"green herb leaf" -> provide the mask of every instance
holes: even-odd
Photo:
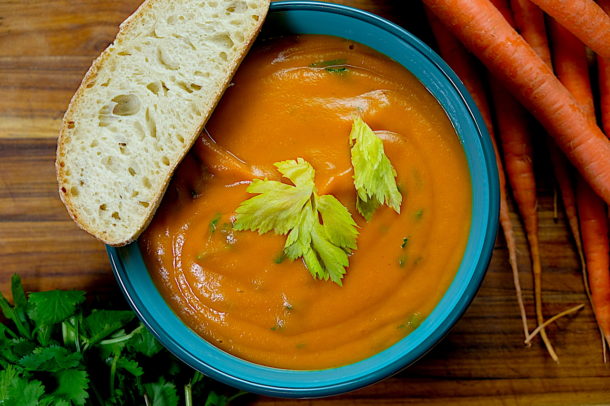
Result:
[[[328,60],[315,62],[311,64],[310,63],[310,67],[325,67],[341,65],[345,65],[348,61],[345,59],[334,59],[332,60]]]
[[[14,275],[12,283],[15,306],[11,306],[6,299],[0,301],[0,306],[10,321],[0,322],[0,406],[78,406],[88,404],[111,406],[134,404],[144,404],[145,389],[143,382],[158,382],[149,385],[151,404],[175,406],[183,393],[177,393],[175,384],[184,385],[194,373],[163,348],[142,324],[131,326],[135,315],[130,311],[95,310],[90,314],[78,305],[84,301],[83,292],[54,291],[31,294],[29,300],[25,295],[19,278]],[[203,404],[215,383],[210,380],[201,381],[202,374],[196,374],[191,382],[193,394],[197,394],[196,403]],[[7,327],[8,322],[17,324],[20,320],[25,328],[14,331]],[[36,333],[36,340],[25,335]],[[38,345],[38,342],[47,342],[53,345]],[[18,316],[16,309],[23,312]]]
[[[212,391],[212,392],[209,393],[204,406],[226,406],[229,402],[229,398],[226,396]]]
[[[117,369],[123,369],[133,375],[137,377],[143,375],[144,371],[143,370],[140,366],[137,361],[133,360],[129,360],[124,358],[119,358],[117,361],[117,366],[116,364]]]
[[[85,405],[88,395],[89,379],[86,371],[74,369],[67,369],[56,373],[55,375],[57,379],[57,388],[51,395],[58,401],[64,401],[78,406]]]
[[[341,286],[342,284],[341,279],[345,273],[345,269],[349,264],[348,256],[346,250],[333,244],[330,239],[326,227],[317,222],[314,225],[312,235],[312,249],[304,255],[305,262],[308,268],[318,279],[331,280]]]
[[[325,69],[326,71],[331,73],[342,74],[348,72],[348,68],[343,66],[344,67],[326,67]]]
[[[6,319],[13,321],[17,329],[18,333],[25,337],[30,338],[31,336],[30,327],[26,317],[26,311],[27,301],[25,301],[25,295],[18,276],[13,275],[12,280],[12,285],[13,301],[15,302],[15,306],[11,306],[6,298],[0,293],[0,309]],[[10,329],[6,328],[2,330],[12,335],[15,335]]]
[[[0,404],[3,406],[38,406],[40,397],[44,394],[44,388],[41,382],[37,380],[29,380],[21,376],[17,369],[12,365],[8,365],[4,370],[0,371]]]
[[[246,191],[260,194],[244,202],[236,209],[237,217],[234,226],[236,230],[250,230],[264,233],[272,230],[277,234],[287,234],[284,252],[287,257],[292,260],[302,257],[308,269],[314,278],[325,280],[329,279],[340,285],[346,268],[349,264],[348,255],[356,246],[357,230],[356,225],[349,212],[337,199],[329,195],[317,196],[314,180],[315,172],[312,166],[301,158],[279,162],[275,164],[282,175],[292,181],[293,185],[288,185],[277,181],[261,180],[255,179]]]
[[[221,218],[221,214],[219,213],[217,213],[212,219],[209,224],[209,230],[212,235],[215,231],[216,231],[218,223],[219,222]]]
[[[84,319],[82,326],[88,338],[87,342],[91,345],[96,343],[108,337],[109,335],[122,328],[127,324],[134,319],[134,313],[130,311],[108,310],[96,310]]]
[[[39,406],[71,406],[70,402],[69,402],[64,399],[59,399],[51,395],[47,395],[42,398],[40,404],[39,402]]]
[[[313,178],[313,168],[300,157],[295,163],[294,168],[290,168],[284,161],[274,164],[284,176],[292,180],[295,186],[288,185],[277,181],[254,179],[247,189],[247,193],[260,194],[244,202],[236,209],[237,217],[233,227],[237,230],[255,230],[262,234],[272,230],[278,234],[285,234],[296,226],[300,213],[304,206],[310,199],[314,189]],[[308,180],[309,171],[311,175]]]
[[[368,222],[375,211],[380,205],[386,204],[399,214],[402,200],[402,196],[396,184],[396,172],[384,151],[383,142],[360,117],[355,117],[350,135],[352,164],[354,169],[354,182],[357,193],[357,209]]]
[[[348,210],[341,202],[331,195],[323,195],[316,198],[317,208],[322,218],[322,222],[329,239],[334,245],[351,249],[356,249],[356,241],[358,234],[356,224]]]
[[[66,291],[54,290],[52,291],[30,293],[29,298],[28,316],[35,322],[37,327],[44,325],[52,325],[60,322],[73,315],[76,311],[76,306],[80,304],[84,301],[84,292],[80,291]]]
[[[11,289],[15,306],[15,307],[19,307],[25,309],[27,306],[27,301],[20,277],[16,274],[13,274],[11,278]]]
[[[25,356],[18,361],[18,365],[29,371],[54,372],[76,367],[82,362],[82,354],[68,351],[66,348],[58,346],[51,346],[49,347],[38,347],[30,354]]]
[[[15,364],[22,358],[27,355],[31,354],[36,346],[34,342],[25,338],[18,338],[2,341],[0,341],[0,357],[9,363]]]
[[[131,351],[142,354],[147,357],[151,357],[155,355],[160,352],[163,348],[162,346],[156,339],[148,329],[142,327],[127,343],[127,348]]]
[[[21,332],[27,337],[31,337],[30,326],[27,317],[27,301],[20,277],[16,274],[13,274],[11,278],[11,289],[13,298],[15,319],[19,320],[18,321],[18,327]]]
[[[156,383],[144,384],[144,389],[149,401],[147,404],[151,406],[178,406],[178,397],[176,387],[173,383],[167,382],[162,378]]]

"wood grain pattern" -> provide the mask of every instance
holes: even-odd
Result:
[[[26,289],[33,291],[57,288],[70,289],[75,288],[104,293],[117,292],[103,246],[74,225],[58,198],[53,167],[58,126],[68,102],[94,57],[112,41],[121,21],[138,6],[140,0],[2,0],[0,4],[0,190],[0,289],[6,294],[10,275],[18,271],[23,277]],[[259,405],[366,405],[370,404],[481,405],[571,405],[610,404],[610,369],[602,363],[600,343],[590,307],[551,326],[548,332],[560,356],[560,364],[555,364],[536,340],[529,349],[523,345],[518,311],[504,241],[500,238],[496,245],[490,268],[480,291],[470,308],[446,339],[414,366],[387,380],[347,395],[317,400],[286,400],[249,396],[242,402]],[[539,205],[544,274],[544,311],[547,316],[586,301],[577,260],[561,212],[556,222],[553,218],[553,185],[544,160],[537,167],[540,178]],[[377,13],[411,30],[426,41],[429,37],[419,3],[394,0],[345,0],[340,2]],[[532,283],[523,230],[518,227],[519,260],[528,313],[533,316]]]

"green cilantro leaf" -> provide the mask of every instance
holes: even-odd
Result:
[[[19,374],[18,370],[12,365],[8,365],[4,370],[0,371],[0,404],[3,406],[35,406],[39,404],[39,400],[44,392],[44,387],[40,381],[36,380],[28,380]]]
[[[186,399],[176,388],[190,386],[193,394],[197,394],[196,401],[205,402],[215,383],[210,380],[202,381],[203,374],[197,373],[191,381],[192,370],[165,351],[143,324],[136,324],[134,312],[128,311],[91,310],[86,306],[79,306],[84,301],[83,292],[59,291],[36,293],[26,296],[18,276],[12,276],[13,307],[0,293],[0,307],[6,319],[0,322],[0,406],[79,406],[87,404],[112,405],[144,404],[143,394],[148,393],[149,404],[175,406],[179,399]],[[144,382],[158,382],[149,385],[146,392]],[[298,178],[298,172],[291,172],[291,176]],[[165,366],[159,370],[158,365]]]
[[[68,291],[55,290],[51,291],[30,293],[29,298],[28,316],[35,322],[37,327],[44,325],[52,325],[60,322],[73,315],[76,311],[76,306],[80,304],[84,301],[84,292],[80,291]]]
[[[162,346],[156,339],[148,329],[144,328],[136,333],[127,343],[127,348],[132,351],[142,354],[147,357],[151,357],[160,352],[163,348]]]
[[[234,226],[235,230],[250,230],[265,233],[272,230],[277,234],[287,234],[284,250],[285,256],[292,260],[302,257],[307,268],[314,278],[325,280],[329,279],[340,285],[345,269],[349,265],[348,254],[356,248],[357,226],[346,207],[334,197],[330,195],[317,196],[314,182],[315,172],[312,166],[301,157],[296,160],[289,160],[276,163],[279,172],[294,184],[290,185],[275,181],[255,179],[247,189],[248,193],[258,193],[258,195],[241,203],[236,211],[237,215]]]
[[[158,382],[154,383],[144,384],[145,393],[148,399],[147,405],[154,406],[177,406],[179,398],[177,394],[176,387],[172,382],[166,382],[162,377]]]
[[[18,362],[20,366],[29,371],[33,371],[54,372],[71,368],[76,367],[81,363],[82,355],[77,352],[69,352],[66,348],[58,346],[50,346],[48,347],[37,347],[32,353],[21,358]]]
[[[98,310],[94,311],[84,319],[82,326],[88,337],[88,341],[89,345],[97,343],[124,326],[134,319],[134,313],[130,311],[108,310]]]
[[[355,117],[350,135],[352,165],[354,169],[354,183],[357,193],[357,209],[368,222],[375,211],[380,205],[386,204],[399,214],[402,200],[402,196],[396,184],[396,172],[384,151],[383,142],[360,117]]]
[[[15,325],[19,334],[24,337],[31,338],[30,326],[27,320],[26,315],[27,302],[25,298],[25,294],[23,290],[19,276],[13,274],[11,282],[11,288],[15,305],[11,306],[6,298],[0,293],[0,308],[5,318],[11,320]],[[2,331],[10,331],[7,327]]]
[[[50,395],[47,395],[41,399],[39,406],[71,406],[70,402],[69,402],[64,399],[59,399],[54,396]]]
[[[116,365],[117,369],[123,369],[135,376],[137,377],[143,375],[144,371],[143,370],[137,362],[137,361],[133,360],[129,360],[124,358],[119,358]]]
[[[72,402],[72,404],[80,406],[86,403],[88,396],[89,379],[86,371],[74,369],[68,369],[56,373],[55,375],[57,379],[57,389],[50,395],[58,401]]]
[[[4,341],[0,343],[0,358],[5,360],[10,363],[15,364],[18,360],[27,355],[32,353],[37,344],[27,339],[23,338],[17,338]]]
[[[36,380],[28,381],[24,379],[20,379],[14,382],[13,387],[9,393],[9,397],[15,400],[14,405],[25,406],[37,406],[40,398],[44,392],[44,387],[40,381]],[[10,402],[2,403],[8,405]]]
[[[225,395],[219,394],[213,391],[208,394],[205,404],[203,405],[205,406],[226,406],[229,402],[229,397]]]
[[[13,298],[14,306],[14,311],[15,317],[18,321],[21,332],[21,327],[27,333],[26,336],[30,337],[30,327],[28,321],[26,312],[27,308],[27,301],[20,277],[16,274],[13,274],[11,278],[11,289]]]

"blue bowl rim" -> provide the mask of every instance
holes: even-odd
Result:
[[[499,201],[498,175],[493,148],[479,112],[466,89],[457,76],[439,56],[420,40],[402,28],[374,14],[346,6],[307,0],[275,2],[271,4],[269,13],[300,11],[330,13],[348,17],[382,29],[406,42],[437,68],[461,99],[468,114],[480,145],[488,190],[488,208],[484,221],[484,235],[480,238],[480,253],[459,296],[453,310],[443,315],[442,321],[428,331],[425,339],[408,353],[397,353],[380,365],[370,361],[381,354],[356,363],[332,369],[307,371],[286,370],[257,365],[230,355],[199,338],[199,344],[205,348],[215,360],[220,359],[222,365],[216,366],[196,356],[184,345],[172,336],[172,332],[158,322],[147,307],[161,296],[153,285],[154,292],[138,291],[138,281],[130,273],[130,267],[135,257],[136,264],[143,264],[137,242],[119,248],[107,246],[107,250],[116,279],[125,297],[140,319],[166,348],[184,362],[208,376],[221,382],[250,392],[281,397],[316,397],[333,395],[354,390],[381,380],[412,364],[434,347],[449,331],[466,310],[478,291],[490,261],[498,225]],[[398,347],[407,339],[403,339],[382,353]],[[235,366],[233,373],[227,373],[227,362]],[[163,301],[162,307],[177,317]],[[423,327],[427,320],[409,336]],[[146,284],[150,288],[150,280]]]

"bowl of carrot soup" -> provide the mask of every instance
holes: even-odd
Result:
[[[473,300],[489,262],[497,228],[499,191],[493,151],[476,107],[455,75],[435,53],[407,31],[375,15],[344,6],[307,1],[274,2],[262,31],[195,145],[180,165],[152,222],[136,244],[107,249],[119,284],[141,319],[167,348],[186,363],[217,380],[251,392],[284,397],[316,397],[342,393],[376,382],[412,364],[443,338]]]

